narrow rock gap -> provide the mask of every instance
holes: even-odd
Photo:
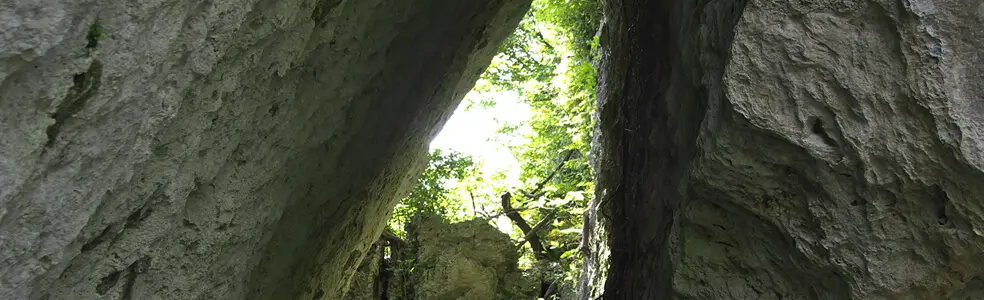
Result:
[[[606,187],[614,193],[612,201],[598,209],[611,211],[610,228],[611,269],[604,288],[604,299],[669,299],[673,294],[672,279],[674,268],[670,253],[669,239],[684,198],[679,190],[696,150],[697,128],[705,114],[709,93],[723,94],[721,90],[709,90],[704,86],[690,86],[685,78],[707,78],[719,83],[722,73],[703,73],[701,69],[724,71],[722,65],[727,59],[734,27],[744,7],[745,1],[709,1],[696,4],[686,1],[656,1],[609,0],[605,2],[608,9],[607,33],[611,38],[609,46],[613,59],[603,63],[600,72],[606,90],[599,90],[599,94],[610,97],[599,101],[615,107],[619,120],[611,127],[602,127],[602,133],[611,142],[604,151],[611,151],[616,165],[607,167],[617,170]],[[703,16],[710,11],[707,7],[721,9],[726,12],[712,15],[700,22],[681,17],[689,15]],[[695,53],[711,51],[725,59],[715,62],[705,62]],[[711,28],[718,35],[704,36],[690,22]],[[706,8],[691,12],[692,7]]]

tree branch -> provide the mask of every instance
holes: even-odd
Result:
[[[538,30],[534,29],[533,32],[534,30],[535,35],[542,44],[551,52],[555,52],[555,48],[550,44],[542,33]]]
[[[557,286],[556,284],[556,280],[553,280],[545,291],[542,296],[543,299],[549,299],[549,297],[555,294]]]
[[[543,180],[537,184],[533,192],[520,191],[529,199],[535,199],[541,197],[540,191],[544,188],[547,183],[555,177],[558,172],[563,168],[567,161],[569,161],[578,150],[571,149],[567,153],[562,160],[554,170]]]
[[[535,234],[540,230],[543,229],[549,222],[553,220],[553,219],[556,214],[556,210],[551,212],[535,225],[532,228],[529,233],[526,234],[519,244],[521,245],[525,242],[535,237],[539,237]]]
[[[551,52],[556,52],[554,47],[545,37],[539,29],[537,29],[537,25],[533,18],[529,19],[532,24],[529,29],[520,27],[521,30],[527,30],[531,32],[536,37],[539,42],[543,45]]]
[[[515,211],[516,212],[520,212],[525,211],[531,209],[533,209],[533,207],[522,207],[518,208],[513,208],[513,209],[509,211],[505,211],[487,216],[490,218],[495,218]],[[547,208],[550,209],[555,209],[553,208]]]
[[[381,239],[386,241],[390,243],[390,245],[399,247],[400,248],[404,248],[407,244],[408,243],[401,238],[388,230],[384,230],[380,238]]]
[[[475,204],[475,201],[473,193],[471,189],[468,189],[468,192],[471,200],[471,204],[473,209],[473,218],[477,218],[477,214],[478,212],[477,208]]]
[[[519,212],[512,209],[511,204],[511,194],[508,191],[501,196],[501,204],[506,215],[517,225],[526,236],[531,236],[527,239],[530,243],[530,245],[534,252],[534,257],[538,259],[538,260],[544,258],[545,250],[542,243],[531,226],[522,217]]]

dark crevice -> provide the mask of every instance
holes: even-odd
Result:
[[[323,28],[327,21],[327,17],[333,8],[334,9],[339,3],[340,5],[341,0],[320,0],[316,5],[312,11],[311,18],[317,24]]]
[[[127,219],[124,228],[131,228],[136,227],[152,213],[153,209],[146,203],[142,208],[138,209],[129,215]]]
[[[674,32],[668,12],[673,11],[671,1],[614,1],[611,7],[621,8],[614,13],[622,14],[612,27],[622,39],[614,39],[610,46],[615,54],[626,57],[629,62],[606,71],[623,73],[625,81],[620,88],[624,94],[619,106],[623,122],[620,128],[615,128],[622,136],[615,141],[622,150],[614,155],[621,156],[622,198],[612,199],[611,273],[606,283],[605,299],[666,299],[671,295],[669,260],[666,244],[672,223],[673,203],[679,195],[659,195],[653,192],[673,185],[674,178],[667,177],[668,164],[660,160],[668,157],[672,141],[666,141],[667,105],[665,97],[671,80],[674,43]],[[652,137],[661,139],[659,148],[652,147]]]
[[[106,241],[111,239],[111,236],[115,235],[114,229],[112,225],[109,225],[104,228],[99,235],[98,235],[90,241],[83,245],[81,249],[82,252],[86,252],[91,250]]]
[[[53,146],[59,135],[66,120],[72,117],[84,108],[86,101],[92,97],[97,92],[100,85],[100,79],[102,75],[102,65],[100,61],[94,60],[90,65],[87,71],[77,74],[73,78],[73,85],[70,89],[67,95],[58,106],[54,114],[51,115],[55,122],[47,128],[46,132],[47,136],[46,148]]]
[[[143,256],[132,263],[127,269],[127,279],[126,284],[122,298],[124,300],[133,300],[133,291],[137,276],[140,274],[146,273],[149,269],[151,265],[152,259],[148,256]]]
[[[599,187],[615,191],[608,207],[600,208],[603,215],[610,209],[610,269],[605,288],[604,299],[669,299],[673,294],[672,282],[673,270],[669,241],[676,216],[684,196],[680,191],[695,153],[698,132],[712,95],[724,94],[719,83],[694,84],[691,78],[707,78],[720,83],[736,22],[744,7],[744,1],[669,1],[607,0],[606,12],[609,58],[601,62],[598,94],[600,104],[617,108],[615,120],[605,120],[607,114],[602,113],[602,134],[616,171],[599,180]],[[717,57],[706,62],[697,53],[711,52]],[[723,10],[698,9],[714,5]],[[710,36],[697,38],[706,34],[706,27],[712,27]],[[686,17],[697,13],[701,18]]]
[[[813,118],[811,129],[813,133],[817,135],[829,146],[833,147],[837,147],[838,143],[827,133],[823,122],[818,118]]]
[[[945,191],[938,185],[933,185],[930,189],[929,193],[933,204],[934,216],[938,224],[942,226],[949,224],[949,218],[947,214],[947,207],[949,202],[949,198]]]
[[[119,280],[120,279],[121,271],[115,271],[102,278],[96,288],[96,292],[100,295],[104,295],[110,290],[115,287]]]

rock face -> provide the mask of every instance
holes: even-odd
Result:
[[[344,296],[344,300],[373,300],[382,299],[385,288],[382,276],[386,270],[383,270],[384,251],[385,243],[382,241],[376,241],[366,253],[357,269],[350,280],[348,289]]]
[[[51,1],[4,1],[0,10],[0,299],[339,299],[352,272],[380,232],[391,207],[424,164],[426,145],[489,62],[500,41],[513,29],[529,4],[522,0],[453,1],[445,0],[382,1],[302,0],[127,1]]]
[[[586,297],[603,295],[609,299],[974,299],[984,298],[984,148],[984,37],[984,2],[967,0],[839,1],[679,1],[662,3],[628,0],[609,0],[599,92],[600,118],[598,199],[587,271],[582,287]]]
[[[439,300],[468,299],[483,300],[534,299],[532,280],[525,279],[517,266],[518,255],[517,250],[508,236],[482,220],[475,220],[450,224],[441,223],[438,218],[428,218],[422,220],[415,230],[417,249],[413,271],[410,276],[414,291],[414,299],[432,299]]]

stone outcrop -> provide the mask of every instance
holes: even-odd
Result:
[[[352,272],[380,233],[391,208],[424,164],[427,144],[495,54],[498,43],[514,28],[530,3],[522,0],[452,1],[448,0],[368,1],[321,0],[107,1],[51,1],[4,1],[0,11],[0,299],[339,299]]]
[[[586,297],[604,295],[608,299],[980,299],[984,269],[984,80],[984,2],[967,0],[839,1],[662,1],[608,0],[606,4],[608,19],[602,34],[603,54],[599,89],[598,198],[595,203],[593,235],[582,290]]]
[[[517,266],[519,256],[516,248],[508,236],[489,224],[484,220],[474,220],[450,224],[443,223],[437,218],[424,218],[415,226],[414,233],[415,255],[410,280],[414,291],[412,299],[465,299],[484,300],[535,299],[533,279],[525,278]]]

